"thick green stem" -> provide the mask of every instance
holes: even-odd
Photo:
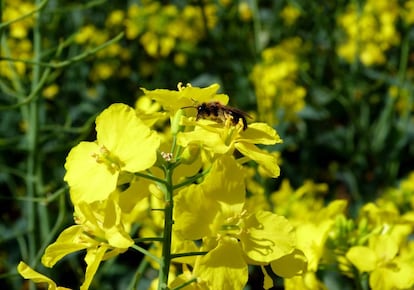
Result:
[[[173,170],[173,166],[170,166],[165,169],[166,179],[165,201],[164,216],[164,229],[163,238],[162,255],[159,274],[159,279],[158,290],[168,289],[168,280],[170,265],[172,259],[171,250],[172,233],[173,219],[173,189],[174,191],[172,176]]]
[[[26,119],[27,129],[26,135],[28,147],[27,170],[26,183],[27,195],[28,199],[36,197],[36,178],[37,176],[36,171],[38,167],[37,164],[38,120],[38,99],[36,96],[28,105],[28,118]],[[36,223],[35,204],[31,202],[27,202],[28,227],[29,231],[28,236],[28,247],[29,249],[28,254],[30,263],[34,260],[36,248],[36,241],[34,228]],[[34,51],[33,60],[35,61],[39,60],[41,48],[40,43],[39,19],[39,15],[37,15],[33,31],[33,43]],[[40,66],[33,66],[32,85],[32,90],[36,87],[40,77]]]

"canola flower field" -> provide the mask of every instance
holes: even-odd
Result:
[[[414,287],[414,0],[327,1],[284,0],[276,1],[242,0],[111,1],[0,0],[0,208],[0,289],[143,289],[228,290],[249,289],[406,290]]]

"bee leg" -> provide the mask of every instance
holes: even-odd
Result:
[[[243,130],[246,130],[247,128],[247,122],[245,118],[243,116],[242,120],[243,124]]]

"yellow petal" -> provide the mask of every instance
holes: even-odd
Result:
[[[238,142],[243,142],[255,144],[261,144],[270,145],[283,142],[282,140],[275,130],[266,123],[251,123],[246,130],[241,132]]]
[[[106,246],[101,246],[101,247],[90,249],[89,248],[85,257],[85,261],[87,265],[85,273],[85,279],[83,284],[81,285],[80,290],[88,290],[90,285],[97,270],[102,260],[105,253],[108,249]]]
[[[241,167],[232,156],[223,155],[214,162],[209,173],[201,185],[206,196],[212,199],[230,204],[241,203],[245,202],[245,194],[244,173]]]
[[[196,276],[200,279],[207,282],[210,289],[220,290],[237,289],[243,289],[247,282],[248,276],[248,268],[246,263],[243,258],[243,255],[237,241],[231,237],[226,239],[221,239],[216,247],[200,259],[200,262],[194,270]]]
[[[99,154],[99,146],[93,142],[81,142],[71,150],[66,159],[65,168],[67,169],[64,179],[70,186],[70,194],[73,204],[77,204],[83,201],[84,202],[90,203],[94,201],[106,199],[112,191],[116,190],[116,184],[119,173],[118,171],[109,171],[105,163],[98,163],[92,154]]]
[[[176,111],[184,107],[189,106],[195,106],[201,103],[205,102],[214,101],[218,101],[225,105],[227,104],[228,100],[228,96],[223,94],[216,94],[219,88],[219,84],[213,84],[208,87],[203,88],[188,86],[184,87],[180,87],[180,91],[175,91],[164,89],[148,90],[141,88],[145,95],[155,100],[163,106],[165,110],[171,112],[172,115],[174,115]]]
[[[91,245],[87,243],[81,243],[79,238],[83,233],[83,227],[79,225],[75,225],[68,228],[61,232],[61,233],[55,242],[49,245],[46,249],[44,254],[42,258],[42,263],[47,267],[52,267],[54,264],[65,256],[71,253],[87,248]]]
[[[327,289],[325,284],[320,281],[317,276],[316,273],[312,272],[307,272],[300,276],[295,276],[292,278],[288,278],[284,280],[284,282],[285,290],[311,290],[309,289],[316,290],[325,290]]]
[[[332,228],[333,222],[331,219],[319,222],[317,225],[309,222],[300,224],[296,227],[297,247],[304,252],[308,260],[308,271],[317,271],[319,263],[325,249],[325,243],[329,233],[330,229]]]
[[[173,230],[172,240],[172,244],[171,249],[173,253],[182,253],[195,252],[200,251],[200,250],[192,240],[185,240],[174,231]],[[175,258],[173,262],[189,264],[190,265],[194,265],[194,263],[196,256],[184,256],[186,257]]]
[[[369,240],[370,248],[372,248],[376,254],[377,257],[381,257],[381,261],[382,260],[386,262],[389,261],[394,258],[397,254],[399,250],[399,247],[394,238],[388,235],[382,235],[378,236],[374,236]]]
[[[276,157],[271,154],[259,149],[259,148],[252,144],[246,143],[236,143],[235,145],[236,149],[240,151],[244,155],[248,157],[258,163],[258,164],[262,165],[269,177],[277,178],[280,174],[280,169],[277,163]]]
[[[388,269],[384,267],[379,267],[370,274],[369,279],[370,288],[372,289],[379,290],[384,290],[397,289],[395,286],[394,279],[392,279],[393,273],[393,271]]]
[[[157,157],[156,153],[160,143],[160,138],[157,133],[145,125],[143,121],[138,118],[134,109],[124,104],[113,104],[105,110],[97,117],[96,122],[97,139],[98,143],[108,149],[110,153],[117,157],[122,163],[122,170],[132,172],[136,172],[144,170],[152,166],[155,162]]]
[[[395,259],[394,262],[397,267],[397,271],[394,270],[396,269],[389,269],[392,273],[389,277],[393,280],[395,287],[399,289],[408,289],[413,287],[414,283],[414,275],[413,277],[414,270],[414,266],[412,262],[410,261],[406,261],[404,262],[397,259]]]
[[[307,260],[304,254],[301,250],[295,249],[293,252],[278,259],[270,263],[273,272],[279,276],[286,278],[290,278],[294,276],[299,275],[305,272],[307,268]]]
[[[346,258],[361,272],[369,272],[373,270],[377,267],[377,258],[375,252],[371,249],[367,247],[361,246],[355,246],[350,248],[346,254]]]
[[[47,283],[48,285],[48,290],[70,290],[70,288],[62,287],[57,287],[56,283],[51,279],[44,275],[39,273],[33,269],[23,262],[20,262],[17,267],[17,271],[18,271],[20,275],[26,279],[29,279],[36,283]]]
[[[199,128],[195,130],[190,132],[179,132],[177,135],[177,142],[179,146],[186,147],[192,144],[200,145],[206,147],[208,150],[219,154],[225,154],[232,148],[224,143],[219,133],[217,132],[212,132]]]
[[[296,237],[295,236],[293,226],[283,216],[279,216],[270,212],[264,211],[258,211],[258,212],[249,216],[245,222],[245,228],[240,237],[244,252],[253,261],[257,263],[269,263],[274,260],[278,259],[293,252],[295,248]]]
[[[211,236],[210,224],[211,224],[219,210],[219,204],[206,197],[200,185],[190,185],[190,186],[180,191],[174,198],[175,205],[174,210],[174,229],[178,235],[185,239],[192,240],[200,239],[206,236]]]

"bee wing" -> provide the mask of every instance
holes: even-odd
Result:
[[[234,113],[238,114],[244,117],[246,117],[252,119],[252,117],[247,113],[237,108],[226,106],[225,105],[226,110],[230,112],[234,115]]]

